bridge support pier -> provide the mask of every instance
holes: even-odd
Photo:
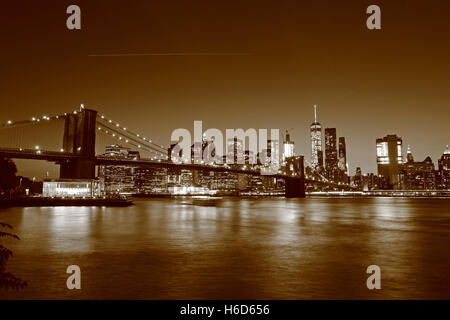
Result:
[[[294,177],[285,177],[285,198],[305,198],[305,185],[304,162],[304,156],[294,156],[286,158],[286,169],[288,174],[294,174]]]
[[[96,121],[97,111],[88,109],[84,109],[76,114],[70,114],[66,116],[65,122],[63,144],[63,151],[73,153],[80,156],[78,159],[68,160],[60,164],[60,179],[95,179],[95,148],[96,126]]]
[[[302,179],[296,178],[285,178],[285,197],[288,198],[305,198],[306,194],[305,193],[305,181],[302,177]]]

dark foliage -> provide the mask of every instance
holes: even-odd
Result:
[[[0,245],[0,289],[16,289],[14,290],[24,289],[27,285],[26,281],[24,281],[17,277],[6,271],[6,264],[9,258],[13,256],[13,252],[2,245]],[[0,240],[3,238],[11,238],[15,239],[20,240],[18,236],[8,232],[0,231]],[[0,229],[7,229],[12,230],[12,226],[8,224],[2,223],[0,222]]]
[[[15,163],[10,159],[4,158],[0,158],[0,191],[8,191],[14,188],[17,184],[17,180],[16,176],[17,170]]]

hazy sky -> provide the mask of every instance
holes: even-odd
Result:
[[[203,120],[204,128],[272,128],[289,129],[295,142],[296,152],[310,158],[309,126],[313,119],[313,105],[318,104],[319,120],[324,127],[336,127],[338,135],[346,137],[350,170],[353,175],[356,166],[362,167],[363,172],[376,172],[375,139],[393,133],[402,137],[405,145],[410,144],[416,159],[422,160],[429,154],[435,162],[450,142],[450,43],[449,1],[331,1],[195,1],[13,1],[2,5],[1,28],[2,39],[0,88],[1,100],[0,121],[27,119],[35,115],[59,114],[73,110],[82,103],[165,145],[169,143],[170,133],[177,128],[193,129],[193,120]],[[0,131],[0,142],[18,141],[22,144],[57,144],[54,149],[59,149],[62,139],[62,130],[53,128],[34,131],[29,141],[19,140],[29,133]],[[72,4],[80,5],[82,12],[82,30],[72,32],[66,28],[66,7]],[[366,7],[377,3],[382,9],[382,30],[371,31],[366,28]],[[43,175],[43,163],[18,161],[22,173]],[[119,54],[149,54],[154,53],[210,53],[214,55],[153,55],[123,56]]]

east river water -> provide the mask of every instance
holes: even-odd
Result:
[[[0,290],[0,299],[274,299],[400,299],[405,298],[450,299],[450,199],[353,198],[259,199],[226,198],[216,207],[193,206],[188,199],[144,199],[135,201],[135,205],[126,208],[72,207],[14,208],[0,210],[0,221],[12,224],[21,241],[0,239],[3,245],[13,250],[14,255],[7,264],[7,270],[27,281],[29,287],[18,292]],[[381,290],[368,290],[366,286],[366,267],[377,264],[381,269]],[[81,290],[68,290],[66,285],[68,265],[78,265],[81,269]]]

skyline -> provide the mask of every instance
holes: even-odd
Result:
[[[342,160],[346,160],[346,165],[348,162],[348,157],[346,156],[347,150],[345,141],[346,137],[343,137],[336,134],[337,128],[320,127],[322,125],[318,122],[317,113],[317,106],[314,104],[314,117],[313,122],[310,127],[311,131],[318,126],[320,132],[319,136],[322,147],[321,154],[322,170],[328,165],[339,167],[338,162]],[[22,123],[34,123],[38,125],[44,125],[50,123],[44,120],[53,120],[53,124],[58,118],[63,119],[67,113],[64,113],[64,115],[58,116],[53,115],[49,117],[47,115],[35,117],[34,116],[27,120],[17,122],[12,120],[5,121],[3,124],[4,125],[3,130],[8,130],[7,126],[11,125],[10,130],[14,130],[14,127],[19,124],[19,133],[16,132],[16,142],[19,135],[18,141],[23,141],[16,145],[12,145],[6,146],[15,148],[18,147],[32,149],[53,151],[63,151],[63,149],[55,148],[57,149],[48,148],[48,146],[43,148],[42,146],[27,142],[23,143],[25,130],[20,125]],[[135,140],[128,142],[128,139],[124,136],[122,140],[121,134],[116,134],[96,130],[96,132],[104,132],[102,134],[108,136],[103,138],[109,139],[109,142],[98,139],[102,137],[97,135],[98,144],[95,149],[97,154],[102,154],[104,150],[111,146],[116,145],[123,146],[131,150],[144,154],[148,154],[149,155],[142,158],[150,158],[151,156],[153,161],[153,156],[149,154],[147,148],[139,149],[142,145],[137,145]],[[306,157],[306,156],[295,151],[295,141],[290,140],[290,134],[288,130],[286,130],[285,134],[280,133],[279,139],[279,160],[284,159],[284,151],[286,147],[284,143],[287,142],[292,145],[290,153],[294,155],[299,155]],[[133,137],[141,139],[143,143],[147,142],[161,148],[161,150],[168,150],[167,145],[159,145],[158,142],[146,135],[133,132],[133,128],[129,127],[127,131],[123,124],[120,127]],[[47,169],[46,173],[48,178],[56,178],[58,174],[58,165],[47,163]],[[403,144],[401,157],[405,163],[412,153],[410,144]],[[119,122],[106,118],[101,112],[99,116],[106,124],[110,123],[114,127],[119,127]],[[21,172],[20,168],[23,163],[36,162],[32,160],[14,159],[19,162],[18,173],[24,176],[28,176]],[[448,145],[446,145],[444,150],[435,162],[432,158],[432,160],[435,166],[437,166],[437,160],[444,154],[448,153]],[[309,143],[312,144],[312,150],[314,150],[315,140],[318,138],[311,134]],[[328,145],[327,139],[332,139],[326,135],[328,135],[329,134],[333,135],[335,140],[332,144]],[[311,155],[311,160],[305,158],[305,166],[310,166],[314,160]],[[379,174],[379,168],[375,171],[369,172],[363,172],[364,175],[371,173]],[[105,129],[104,125],[99,124],[98,130]],[[42,140],[45,136],[42,132],[38,139]],[[331,154],[335,154],[336,158],[339,154],[339,158],[331,159]],[[80,112],[84,109],[83,103],[80,108]],[[340,160],[341,152],[345,152],[342,155],[344,158]],[[245,145],[245,150],[248,150],[249,145]],[[348,172],[349,176],[353,176],[354,173]],[[378,141],[381,137],[377,139],[376,147],[378,148]],[[157,158],[160,152],[154,153]],[[357,169],[361,166],[355,166],[355,173]],[[327,173],[331,168],[331,167],[325,170]],[[76,114],[78,110],[74,110],[73,113]],[[339,139],[339,147],[337,144],[337,139]],[[48,170],[49,166],[53,169]],[[3,138],[8,137],[5,134]],[[43,121],[39,121],[40,117]],[[171,141],[171,143],[175,142],[176,141]],[[206,131],[206,128],[202,129]],[[245,131],[248,128],[244,128]],[[235,129],[230,129],[234,131]]]
[[[392,133],[402,137],[405,145],[410,145],[416,158],[423,159],[429,155],[435,163],[450,142],[448,126],[450,94],[447,89],[450,84],[448,78],[450,45],[444,39],[450,28],[445,12],[449,4],[443,1],[432,1],[436,6],[415,1],[392,3],[379,1],[382,11],[382,30],[368,31],[365,27],[365,4],[331,2],[299,3],[285,1],[281,4],[259,3],[257,7],[247,3],[210,4],[204,1],[171,4],[136,2],[130,5],[120,1],[114,4],[78,2],[82,10],[82,30],[69,32],[65,27],[65,9],[69,3],[64,1],[56,5],[46,1],[29,4],[27,12],[15,4],[8,4],[6,10],[10,14],[2,20],[7,32],[4,45],[10,49],[1,53],[4,76],[0,79],[4,92],[0,120],[23,119],[40,113],[57,114],[81,103],[102,110],[111,118],[132,125],[136,131],[144,132],[166,146],[172,129],[189,127],[195,120],[202,120],[208,128],[280,128],[280,133],[289,130],[297,153],[310,160],[309,126],[312,120],[311,105],[318,104],[319,118],[323,128],[337,128],[337,134],[346,138],[349,171],[352,175],[359,166],[363,172],[376,172],[376,139]],[[246,53],[246,55],[202,56],[92,56],[110,54],[146,54],[172,52]]]

